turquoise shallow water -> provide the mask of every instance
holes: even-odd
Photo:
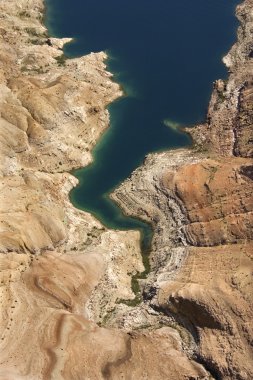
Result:
[[[47,24],[51,33],[59,37],[74,37],[75,41],[65,47],[65,54],[70,57],[78,56],[94,51],[106,50],[110,57],[107,63],[110,71],[114,73],[114,79],[121,84],[127,95],[109,106],[111,125],[93,150],[94,162],[90,166],[73,173],[80,179],[80,186],[73,190],[70,196],[72,201],[77,207],[91,212],[110,228],[123,229],[138,228],[142,233],[143,250],[148,250],[152,234],[151,227],[141,221],[124,216],[119,208],[108,198],[108,194],[142,162],[146,154],[151,152],[190,145],[189,137],[165,125],[164,120],[185,125],[203,121],[214,80],[227,75],[221,59],[235,40],[237,22],[234,16],[235,7],[237,0],[117,0],[47,0]]]

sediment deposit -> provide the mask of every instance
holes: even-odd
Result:
[[[193,149],[172,151],[148,156],[145,162],[113,195],[127,213],[151,222],[155,232],[150,259],[151,271],[147,278],[140,281],[144,301],[134,307],[123,301],[134,299],[131,283],[132,275],[144,270],[139,245],[139,233],[135,231],[113,231],[106,228],[88,213],[75,209],[68,200],[69,192],[78,182],[68,171],[87,165],[91,160],[91,149],[109,124],[107,105],[123,93],[105,69],[105,53],[98,53],[75,59],[66,59],[62,50],[64,44],[71,40],[51,38],[42,24],[43,4],[41,0],[1,0],[0,5],[0,173],[1,188],[0,197],[0,380],[79,379],[212,379],[249,379],[253,378],[252,335],[252,155],[252,11],[252,0],[247,0],[236,10],[241,23],[237,42],[225,59],[231,73],[228,82],[219,81],[215,84],[206,123],[191,130],[195,143]]]

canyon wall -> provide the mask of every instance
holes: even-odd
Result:
[[[138,216],[152,223],[155,233],[151,258],[152,270],[143,286],[146,301],[155,309],[168,315],[173,315],[178,322],[190,330],[198,347],[196,357],[211,373],[216,379],[251,379],[253,375],[253,358],[252,343],[253,329],[252,320],[253,316],[252,307],[253,284],[252,280],[253,258],[253,198],[252,194],[253,186],[253,62],[252,37],[253,25],[253,1],[244,1],[237,9],[237,16],[241,24],[238,31],[238,41],[223,60],[229,71],[228,80],[216,80],[214,87],[205,124],[186,130],[193,137],[193,148],[189,150],[181,150],[150,155],[146,159],[144,165],[133,173],[131,177],[116,190],[113,197],[129,215]]]
[[[231,73],[228,81],[219,81],[215,84],[206,123],[190,130],[195,143],[193,149],[168,152],[148,156],[145,162],[113,195],[125,212],[153,223],[154,235],[150,259],[151,271],[146,279],[139,280],[143,298],[141,303],[130,306],[129,300],[134,300],[135,295],[131,286],[131,276],[144,270],[137,231],[111,231],[88,213],[75,209],[68,199],[69,192],[78,182],[69,172],[92,162],[91,150],[109,123],[107,105],[123,93],[106,70],[104,53],[91,54],[75,59],[65,59],[62,48],[71,40],[51,38],[42,23],[44,6],[41,0],[1,0],[0,5],[0,185],[0,380],[79,379],[209,379],[213,378],[236,379],[249,379],[253,378],[252,337],[252,159],[252,1],[247,0],[236,10],[241,23],[237,42],[225,59]]]

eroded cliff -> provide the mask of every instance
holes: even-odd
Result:
[[[146,280],[139,280],[144,299],[139,305],[131,306],[123,301],[135,298],[130,284],[132,276],[143,270],[138,231],[110,231],[89,214],[75,209],[68,200],[68,193],[78,182],[68,171],[90,163],[92,147],[110,122],[106,105],[121,95],[120,87],[113,82],[104,65],[105,53],[93,54],[76,59],[65,59],[61,47],[70,40],[50,38],[42,23],[43,5],[41,0],[2,0],[0,4],[0,142],[1,146],[0,161],[1,184],[0,203],[1,228],[0,233],[0,379],[6,379],[147,379],[251,379],[253,375],[252,362],[252,192],[252,50],[252,0],[247,0],[236,10],[241,23],[237,43],[225,59],[231,73],[228,82],[218,81],[215,86],[206,123],[190,131],[195,141],[194,149],[173,151],[148,156],[144,164],[112,195],[127,213],[152,222],[155,232],[150,259],[151,271]]]
[[[68,200],[69,191],[78,182],[68,171],[86,165],[91,161],[91,149],[110,122],[106,105],[122,94],[119,86],[111,80],[111,74],[106,71],[104,61],[106,57],[105,53],[94,54],[71,60],[64,57],[62,47],[69,39],[50,38],[42,23],[43,5],[41,0],[0,1],[0,142],[1,146],[0,161],[1,184],[0,207],[1,230],[0,237],[0,379],[89,379],[141,377],[160,378],[166,373],[171,372],[171,378],[184,379],[187,375],[206,377],[207,373],[203,367],[187,355],[178,332],[171,327],[165,326],[160,330],[131,332],[131,328],[119,328],[120,321],[110,328],[105,327],[108,316],[116,306],[129,308],[118,301],[135,298],[131,288],[131,279],[134,274],[143,270],[139,241],[139,233],[135,231],[124,232],[108,230],[89,214],[75,209]]]
[[[152,223],[155,231],[151,259],[152,269],[147,279],[143,284],[143,289],[146,300],[154,309],[171,316],[190,331],[198,347],[195,353],[196,357],[216,379],[249,379],[253,378],[252,323],[252,306],[253,284],[252,277],[253,261],[253,246],[252,241],[253,213],[252,184],[253,156],[252,146],[253,138],[253,71],[252,50],[253,4],[252,0],[247,0],[237,7],[237,16],[241,23],[238,33],[238,41],[224,59],[230,73],[227,81],[218,80],[215,84],[209,107],[206,123],[187,130],[193,137],[194,148],[190,151],[182,150],[148,156],[143,166],[135,171],[130,178],[115,191],[113,197],[128,214],[138,216]]]

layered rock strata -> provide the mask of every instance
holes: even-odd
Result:
[[[152,223],[155,233],[151,255],[151,272],[146,281],[142,282],[145,305],[174,318],[178,323],[187,328],[196,343],[195,358],[209,370],[215,379],[237,379],[244,380],[253,378],[252,322],[253,314],[253,283],[252,279],[253,261],[253,200],[252,196],[253,184],[253,153],[252,149],[253,135],[253,63],[252,58],[253,4],[252,0],[247,0],[237,7],[237,16],[241,23],[238,33],[238,40],[224,60],[229,70],[229,76],[227,81],[218,80],[215,84],[209,107],[206,123],[187,130],[193,137],[194,146],[192,150],[181,150],[149,155],[141,168],[137,169],[114,193],[113,197],[129,215],[137,216]]]
[[[119,379],[140,378],[159,379],[169,377],[176,380],[191,378],[208,379],[210,374],[191,354],[196,350],[196,345],[187,330],[177,325],[173,318],[160,314],[144,304],[134,308],[118,302],[135,298],[130,284],[132,276],[144,270],[139,245],[139,233],[108,230],[90,214],[75,209],[68,200],[69,192],[78,182],[68,171],[86,165],[91,161],[91,149],[110,122],[106,105],[122,94],[119,86],[112,81],[111,74],[106,71],[104,62],[106,55],[101,53],[70,60],[65,58],[62,47],[71,40],[51,38],[42,24],[43,5],[41,0],[1,0],[0,5],[0,165],[0,317],[0,379],[6,380],[23,379],[29,380],[52,379]]]

